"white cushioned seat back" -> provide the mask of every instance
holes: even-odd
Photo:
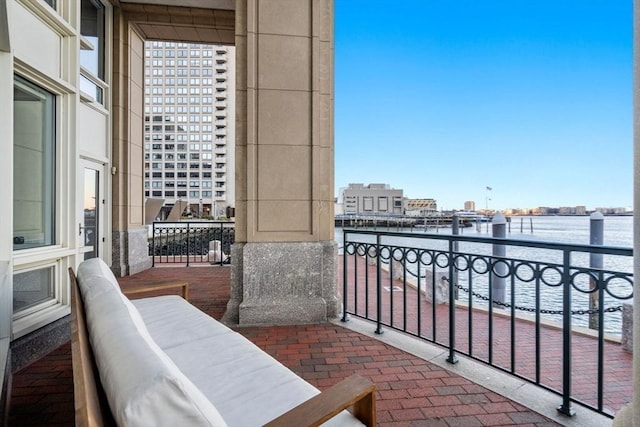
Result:
[[[100,274],[101,264],[94,261],[84,269],[84,261],[78,270],[84,273],[78,276],[81,293],[88,296],[85,305],[87,325],[102,384],[116,422],[122,426],[227,426],[218,411],[151,339],[136,309],[110,280]]]
[[[84,261],[80,264],[77,270],[77,278],[79,283],[82,284],[81,288],[83,299],[85,304],[90,300],[96,297],[107,290],[116,290],[120,293],[120,287],[113,273],[103,260],[99,258],[94,258]],[[99,281],[99,283],[93,285],[94,281]]]

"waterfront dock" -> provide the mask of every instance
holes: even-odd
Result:
[[[372,228],[389,229],[420,228],[435,229],[443,227],[452,227],[453,215],[439,215],[419,217],[412,216],[396,215],[371,216],[365,215],[335,215],[335,226],[342,228]],[[476,223],[475,219],[469,218],[459,217],[459,222],[461,227],[471,227]]]

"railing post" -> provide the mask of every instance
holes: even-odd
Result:
[[[186,251],[187,259],[186,266],[189,267],[190,251],[190,222],[187,222],[187,240]]]
[[[596,275],[592,272],[590,276],[590,288],[592,291],[589,295],[589,328],[597,330],[599,323],[599,315],[598,311],[599,305],[599,292],[597,292],[598,282],[594,277]],[[595,245],[602,246],[604,242],[604,215],[600,212],[593,212],[590,217],[590,245]],[[603,255],[601,254],[590,252],[590,269],[603,269]]]
[[[152,222],[152,267],[155,267],[155,229],[156,223],[154,222],[156,221]]]
[[[505,303],[506,276],[506,265],[502,262],[495,262],[495,258],[492,268],[492,278],[493,298],[490,304],[494,304],[494,302]],[[497,212],[492,221],[492,232],[494,238],[506,238],[506,218],[499,212]],[[504,257],[506,256],[506,246],[502,244],[492,244],[492,252],[494,257]]]
[[[224,257],[223,244],[224,240],[223,236],[224,232],[224,223],[222,222],[220,222],[220,266],[223,266],[224,262]]]
[[[449,283],[449,354],[446,360],[452,364],[456,364],[458,360],[455,354],[455,298],[454,285],[451,280]],[[452,238],[449,242],[449,277],[453,277],[454,267],[454,243]],[[435,311],[435,296],[434,294],[433,305]]]
[[[346,248],[347,240],[347,232],[343,230],[343,310],[342,322],[347,322],[347,302],[348,304],[347,295],[347,252]],[[357,277],[355,277],[354,284],[355,292],[357,292]],[[353,256],[357,257],[357,253]]]
[[[563,327],[562,331],[563,337],[563,385],[562,392],[563,400],[562,405],[556,409],[561,413],[568,416],[575,416],[575,412],[571,405],[571,326],[572,322],[571,315],[571,280],[570,261],[571,255],[570,251],[565,249],[563,252],[563,270],[562,275],[563,297]]]
[[[458,273],[456,269],[454,269],[452,274],[450,282],[450,286],[453,286],[455,290],[455,300],[459,300],[458,277]],[[452,217],[452,235],[457,237],[460,233],[460,229],[459,216],[456,212]],[[458,241],[454,237],[453,246],[453,251],[457,253],[459,245]]]
[[[376,304],[377,310],[376,329],[375,333],[378,334],[384,333],[381,327],[382,305],[382,290],[381,257],[381,238],[380,234],[376,234],[376,256],[377,262],[376,267],[376,286],[377,300]]]

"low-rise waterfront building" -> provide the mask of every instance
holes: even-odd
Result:
[[[437,212],[437,200],[430,198],[426,198],[424,199],[407,199],[405,204],[405,208],[406,212],[417,212],[421,216],[429,215]]]
[[[606,215],[622,215],[627,213],[627,209],[623,207],[599,207],[595,209],[596,211]]]
[[[346,188],[342,189],[343,210],[344,214],[364,214],[368,215],[375,214],[380,214],[384,215],[393,214],[404,214],[403,197],[403,189],[392,189],[389,184],[374,183],[367,185],[356,183],[352,183]]]

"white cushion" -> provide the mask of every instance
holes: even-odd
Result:
[[[122,295],[109,279],[96,274],[97,263],[93,263],[79,282],[82,294],[90,297],[85,303],[87,325],[100,376],[111,410],[119,426],[173,426],[177,425],[202,426],[226,426],[225,422],[212,404],[158,347],[152,340],[137,311]]]
[[[142,317],[149,333],[160,347],[218,410],[229,425],[246,426],[262,425],[319,393],[318,390],[241,335],[218,322],[176,295],[132,300]],[[363,425],[352,415],[344,410],[325,425],[346,426],[359,426]],[[246,402],[251,402],[251,412],[246,409]]]
[[[96,258],[83,261],[77,269],[77,279],[79,283],[82,294],[83,300],[85,304],[90,300],[109,290],[116,290],[120,293],[120,288],[116,279],[111,270],[102,259]]]

